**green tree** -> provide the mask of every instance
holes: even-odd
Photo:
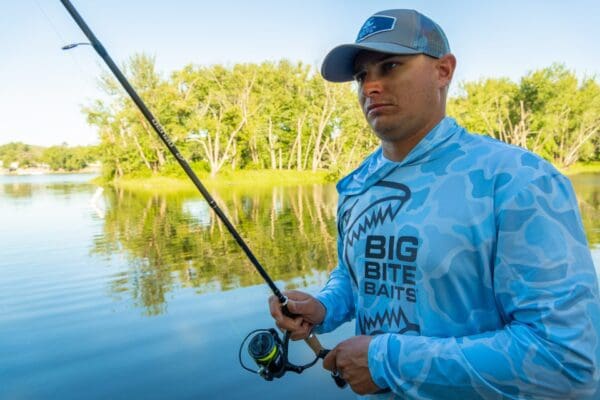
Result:
[[[528,128],[528,115],[519,97],[519,86],[504,77],[500,79],[490,79],[474,82],[468,82],[461,84],[461,93],[458,97],[450,99],[447,112],[456,117],[469,131],[485,133],[500,140],[527,148],[527,138],[531,133]]]
[[[201,66],[188,65],[164,79],[156,72],[154,58],[136,54],[123,68],[134,86],[182,153],[196,167],[208,170],[213,176],[224,169],[265,169],[329,170],[332,177],[348,172],[377,147],[378,141],[369,128],[357,103],[354,84],[334,84],[324,81],[314,69],[304,64],[285,61],[248,64]],[[600,90],[596,80],[588,78],[579,81],[574,73],[558,64],[529,74],[518,83],[505,79],[491,79],[464,83],[461,87],[461,95],[449,100],[448,111],[470,130],[487,134],[511,144],[525,147],[562,166],[567,166],[579,160],[599,160]],[[112,77],[105,75],[100,83],[108,98],[96,101],[84,109],[89,122],[98,127],[100,138],[99,152],[105,167],[105,176],[118,178],[125,175],[171,173],[176,170],[175,160],[168,156],[165,148],[144,118]]]
[[[64,142],[62,145],[49,147],[43,150],[41,160],[49,166],[51,170],[76,171],[83,169],[91,162],[97,160],[96,147],[86,147],[82,146],[69,148]]]
[[[235,162],[238,158],[238,142],[240,134],[250,119],[256,114],[260,107],[253,100],[252,94],[256,79],[256,71],[252,65],[244,64],[239,64],[230,69],[221,66],[201,67],[187,66],[179,73],[173,74],[184,101],[183,106],[187,111],[182,116],[181,122],[188,133],[186,137],[188,141],[197,143],[196,151],[200,153],[202,158],[208,163],[210,172],[213,176],[223,168],[226,163],[232,163],[235,170]]]
[[[530,102],[534,115],[532,119],[532,126],[545,138],[544,143],[543,154],[561,166],[569,166],[579,159],[585,144],[600,132],[600,89],[597,82],[591,79],[585,79],[580,83],[574,73],[568,70],[562,65],[556,64],[548,68],[534,72],[525,77],[522,82],[522,90],[525,100]]]
[[[101,77],[99,85],[107,96],[108,100],[97,100],[83,109],[89,123],[98,127],[100,139],[99,150],[107,177],[121,177],[127,174],[143,171],[156,174],[167,162],[165,148],[151,126],[144,118],[135,105],[120,87],[114,78],[107,73]],[[124,73],[164,128],[170,133],[171,139],[175,142],[182,137],[182,128],[180,122],[180,111],[175,88],[167,81],[163,80],[156,71],[154,58],[143,55],[134,55],[123,68]]]
[[[42,147],[38,146],[34,146],[20,142],[13,142],[0,146],[0,160],[2,160],[4,167],[8,167],[12,163],[16,162],[21,167],[25,168],[35,166],[40,162]]]
[[[600,160],[599,136],[600,128],[600,87],[594,78],[585,78],[580,81],[573,72],[566,69],[563,65],[555,64],[550,67],[532,72],[523,78],[518,85],[506,79],[492,79],[462,84],[462,94],[449,101],[449,113],[469,129],[485,133],[504,141],[530,149],[561,167],[566,167],[580,160]]]
[[[187,66],[176,72],[167,80],[162,80],[155,70],[153,59],[142,54],[133,57],[123,69],[136,89],[186,158],[194,162],[204,163],[213,176],[227,165],[232,169],[256,168],[312,170],[325,169],[343,169],[358,162],[367,152],[372,151],[374,142],[371,135],[364,135],[366,126],[356,104],[356,98],[350,85],[334,85],[324,81],[315,71],[301,63],[293,64],[287,61],[257,64],[239,64],[229,68],[218,65],[207,67]],[[99,84],[109,99],[95,101],[84,109],[89,123],[98,126],[100,138],[99,150],[105,169],[105,176],[118,178],[128,174],[151,173],[164,173],[174,161],[165,157],[164,148],[134,105],[110,76],[104,75]]]

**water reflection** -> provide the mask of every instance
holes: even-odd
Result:
[[[43,204],[53,209],[52,213],[69,198],[74,202],[64,210],[71,213],[79,206],[77,198],[86,199],[82,209],[91,209],[102,229],[93,238],[92,253],[106,259],[124,259],[128,269],[110,282],[110,296],[130,298],[149,315],[163,314],[170,294],[182,287],[192,288],[199,293],[227,290],[264,283],[207,203],[199,195],[181,194],[153,194],[107,188],[103,194],[86,182],[91,176],[63,176],[39,177],[0,177],[0,199],[4,199],[4,205],[38,203],[26,213],[44,221],[50,217]],[[264,188],[234,186],[210,191],[272,277],[285,282],[286,287],[319,285],[326,279],[327,271],[336,264],[335,243],[335,211],[337,196],[333,185],[315,185],[311,186]],[[587,237],[596,257],[600,252],[600,174],[584,174],[571,177],[577,195]],[[17,220],[13,223],[5,219],[1,224],[6,232],[19,231],[23,221]],[[4,241],[8,249],[20,244],[14,234]],[[49,232],[54,225],[46,223]]]
[[[0,190],[1,190],[0,194],[9,198],[16,199],[25,198],[29,198],[33,196],[35,186],[27,183],[12,183],[10,184],[5,184],[0,186]]]
[[[579,206],[586,234],[590,246],[596,246],[600,244],[600,174],[581,174],[570,177],[578,199]]]
[[[181,286],[194,288],[199,293],[234,289],[263,283],[262,279],[254,269],[221,222],[202,197],[186,194],[153,194],[108,188],[103,195],[105,213],[103,233],[95,238],[93,253],[109,258],[122,253],[128,258],[129,271],[127,275],[113,281],[110,288],[113,294],[128,293],[149,316],[165,312],[169,292]],[[294,187],[256,188],[233,187],[211,191],[216,200],[273,279],[286,281],[286,287],[305,286],[321,283],[327,271],[336,264],[335,243],[335,210],[337,198],[333,184]],[[587,237],[592,247],[600,242],[600,175],[580,175],[572,178],[578,197]]]
[[[264,301],[268,289],[203,200],[199,196],[145,194],[107,189],[96,196],[97,188],[87,182],[91,176],[0,177],[0,341],[2,348],[0,398],[80,399],[135,398],[284,398],[292,400],[311,398],[355,398],[349,390],[339,391],[321,368],[311,368],[301,375],[289,374],[285,379],[267,382],[238,368],[237,349],[244,336],[253,329],[273,326]],[[300,188],[246,189],[236,187],[211,190],[262,263],[276,280],[284,280],[287,287],[301,286],[314,293],[325,281],[328,269],[335,264],[335,208],[337,197],[332,185]],[[597,268],[600,264],[599,216],[600,176],[573,178]],[[332,334],[321,336],[322,343],[329,348],[354,333],[351,323]],[[308,360],[311,351],[301,343],[292,345],[292,360]]]
[[[262,279],[246,258],[225,227],[202,198],[179,194],[171,195],[136,192],[119,189],[107,189],[104,194],[105,212],[103,234],[95,238],[93,252],[109,258],[120,252],[127,256],[129,267],[128,277],[113,281],[111,289],[114,294],[130,291],[137,304],[145,308],[149,315],[159,314],[165,311],[167,294],[178,286],[194,287],[198,292],[226,290],[263,283]],[[287,281],[287,287],[314,284],[314,279],[323,279],[326,271],[335,265],[335,211],[337,196],[333,185],[298,186],[257,189],[232,188],[211,191],[216,200],[273,279]]]
[[[0,197],[4,197],[14,199],[29,199],[34,196],[50,192],[60,195],[67,195],[84,191],[90,185],[89,181],[96,176],[93,174],[57,174],[53,175],[27,175],[23,176],[13,175],[0,175]]]

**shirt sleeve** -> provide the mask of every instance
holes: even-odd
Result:
[[[599,332],[600,322],[600,306],[597,278],[570,183],[564,176],[548,176],[538,178],[505,203],[496,214],[497,237],[493,276],[495,299],[505,324],[502,329],[470,336],[445,338],[386,334],[375,336],[369,347],[369,367],[374,381],[382,388],[390,387],[395,393],[406,393],[417,398],[455,398],[490,398],[600,399],[598,364],[600,360]]]
[[[314,332],[320,334],[327,333],[353,318],[355,313],[355,304],[351,281],[347,267],[342,262],[341,252],[343,239],[341,235],[339,225],[338,227],[337,251],[338,253],[338,265],[330,274],[329,279],[325,286],[315,297],[324,305],[326,312],[324,321],[319,325],[314,328]]]

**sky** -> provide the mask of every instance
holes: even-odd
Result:
[[[549,66],[555,62],[563,63],[580,76],[600,76],[600,3],[596,0],[491,0],[487,1],[407,0],[311,0],[293,1],[271,0],[144,0],[71,0],[115,61],[121,65],[137,52],[155,56],[157,68],[165,77],[188,64],[207,65],[287,59],[319,67],[328,50],[340,44],[353,42],[363,22],[377,11],[393,8],[417,9],[437,22],[445,31],[458,62],[453,85],[456,91],[461,82],[489,78],[508,77],[516,82],[531,71]],[[60,49],[63,45],[87,40],[58,0],[0,0],[2,7],[0,18],[0,144],[16,141],[45,146],[66,143],[71,146],[97,143],[96,131],[86,123],[82,107],[101,97],[97,79],[106,67],[90,46],[82,46],[65,52]]]

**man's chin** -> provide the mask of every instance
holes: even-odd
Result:
[[[374,131],[379,131],[383,132],[395,129],[399,125],[400,121],[398,119],[398,115],[393,115],[384,113],[380,113],[371,117],[366,120]]]
[[[393,125],[380,120],[378,121],[373,121],[370,125],[371,129],[372,129],[376,136],[382,140],[389,140],[394,139],[394,137],[398,135],[397,132],[399,130],[397,125]]]

